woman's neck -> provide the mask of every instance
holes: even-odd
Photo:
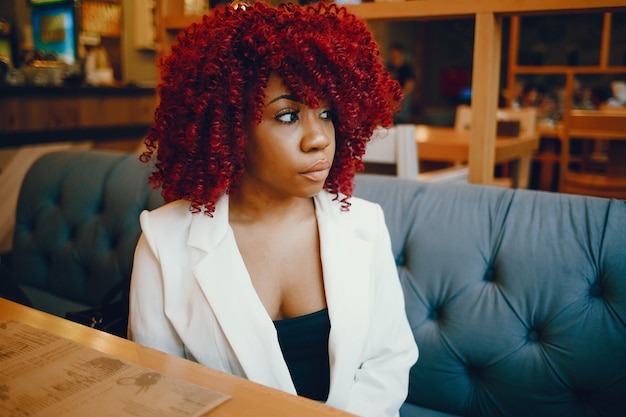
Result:
[[[305,218],[315,214],[315,206],[312,197],[304,198],[294,196],[282,199],[270,198],[262,193],[246,192],[246,190],[239,189],[229,197],[229,222],[250,223],[266,221],[277,222],[282,222]]]

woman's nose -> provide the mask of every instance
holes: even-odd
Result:
[[[301,143],[301,147],[304,152],[307,152],[326,149],[334,140],[334,127],[331,121],[319,119],[318,117],[307,119],[303,124],[303,134]]]

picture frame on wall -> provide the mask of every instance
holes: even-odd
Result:
[[[34,49],[43,53],[51,53],[58,57],[59,60],[69,65],[74,64],[77,58],[77,28],[76,9],[73,3],[64,3],[66,4],[51,5],[44,7],[33,7],[31,14],[33,33]]]

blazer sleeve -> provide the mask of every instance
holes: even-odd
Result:
[[[355,383],[353,387],[347,411],[366,417],[395,417],[399,415],[399,408],[406,399],[408,391],[409,371],[418,358],[418,349],[406,315],[403,295],[393,254],[388,230],[386,226],[382,209],[378,206],[377,226],[374,250],[371,262],[372,280],[370,330],[360,365],[355,374]]]
[[[142,213],[140,217],[143,232],[139,240],[135,250],[133,267],[131,279],[129,315],[129,339],[139,343],[173,355],[184,357],[184,349],[183,344],[165,314],[164,309],[164,280],[156,244],[151,237],[151,232],[149,219],[151,214],[147,211]]]

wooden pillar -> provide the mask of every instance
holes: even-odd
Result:
[[[604,13],[603,27],[603,31],[601,40],[600,63],[600,68],[607,68],[609,64],[610,44],[611,31],[612,19],[612,15],[609,11]]]
[[[520,16],[511,16],[510,20],[509,44],[508,59],[507,84],[508,97],[506,97],[506,103],[507,107],[512,107],[515,97],[512,95],[515,90],[518,61],[520,29]]]
[[[559,133],[561,143],[560,158],[558,191],[561,193],[563,180],[565,177],[569,168],[570,150],[569,129],[572,105],[573,93],[573,88],[575,76],[573,69],[566,72],[565,95],[563,109],[563,121],[562,119],[563,127]]]
[[[498,102],[502,31],[502,18],[491,12],[481,12],[476,14],[473,62],[472,91],[472,109],[471,134],[469,154],[469,165],[468,182],[479,184],[492,184],[494,179],[496,125],[496,115]]]

